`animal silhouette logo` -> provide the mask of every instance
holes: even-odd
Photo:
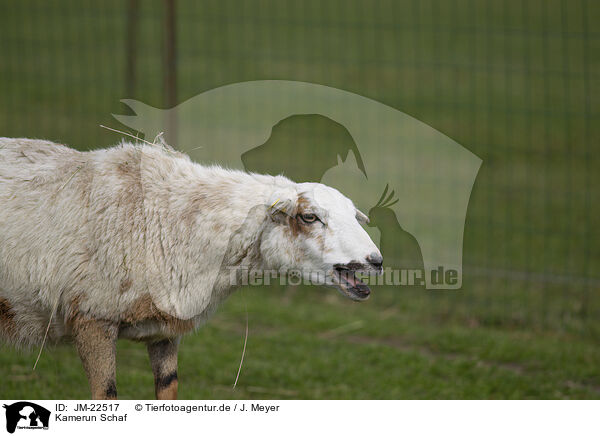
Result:
[[[32,402],[21,401],[8,405],[4,405],[6,418],[6,429],[10,434],[14,433],[16,429],[48,429],[50,416],[51,412],[45,408]]]
[[[445,135],[415,118],[382,103],[344,90],[311,83],[281,80],[261,80],[228,85],[204,92],[170,109],[162,110],[134,100],[121,100],[134,111],[136,115],[113,115],[118,121],[152,139],[163,131],[167,139],[176,137],[175,147],[197,161],[248,170],[248,162],[257,161],[249,153],[259,151],[277,131],[277,126],[285,120],[303,115],[324,117],[346,129],[354,144],[348,151],[332,148],[337,155],[348,156],[343,164],[332,161],[331,156],[315,154],[313,169],[305,174],[311,177],[322,173],[322,182],[336,188],[352,199],[360,210],[370,211],[383,218],[416,242],[425,274],[425,286],[429,289],[459,289],[462,285],[462,256],[464,225],[472,188],[482,162],[480,158]],[[260,172],[280,173],[295,162],[302,152],[292,145],[281,154],[283,164],[269,170],[270,161]],[[377,245],[379,225],[366,229]],[[395,197],[377,204],[386,187]],[[451,272],[451,280],[434,280],[438,272]],[[270,151],[269,156],[278,155]]]

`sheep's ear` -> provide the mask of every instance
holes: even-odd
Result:
[[[281,194],[273,196],[270,200],[270,204],[267,211],[270,217],[275,221],[280,222],[284,222],[288,216],[293,216],[296,204],[295,199],[289,195]]]
[[[361,210],[356,209],[356,218],[359,223],[364,224],[369,224],[370,221],[367,215],[360,211]]]

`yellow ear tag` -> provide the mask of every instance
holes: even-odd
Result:
[[[277,199],[269,208],[270,209],[272,209],[280,200],[281,199]]]

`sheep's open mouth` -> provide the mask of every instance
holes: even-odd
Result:
[[[353,300],[358,301],[363,301],[369,298],[371,292],[369,287],[359,278],[356,276],[357,270],[352,269],[342,266],[335,266],[333,270],[334,283],[341,293]]]

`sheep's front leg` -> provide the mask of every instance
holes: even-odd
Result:
[[[147,344],[150,361],[154,376],[155,384],[155,393],[158,400],[177,400],[178,381],[177,372],[177,358],[179,338],[173,338]]]
[[[116,380],[116,343],[118,335],[118,325],[98,320],[84,320],[80,319],[73,323],[72,329],[75,344],[87,375],[93,400],[117,399]]]

